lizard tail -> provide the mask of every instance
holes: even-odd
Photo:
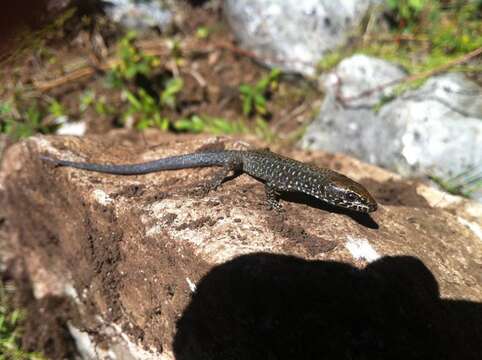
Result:
[[[40,156],[41,160],[48,162],[56,166],[63,166],[76,168],[90,171],[121,175],[135,175],[167,170],[172,170],[190,168],[212,166],[224,166],[229,159],[223,151],[217,151],[215,152],[204,152],[173,156],[143,163],[123,165],[107,164],[101,164],[85,162],[79,162],[57,159],[46,156]]]

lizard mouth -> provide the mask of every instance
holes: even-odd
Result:
[[[339,204],[334,204],[336,205],[343,208],[362,213],[368,213],[373,212],[377,210],[377,203],[373,204],[347,203],[337,203]]]
[[[354,210],[358,212],[367,213],[373,212],[377,210],[377,204],[366,204],[368,205],[362,204],[356,204],[351,206],[346,206],[350,209]]]
[[[377,203],[370,203],[372,202],[366,203],[358,202],[338,201],[330,197],[323,196],[319,197],[320,196],[314,196],[319,199],[331,205],[336,207],[358,212],[363,213],[368,213],[373,212],[377,210]]]

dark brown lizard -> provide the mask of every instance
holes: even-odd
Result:
[[[42,159],[58,166],[65,166],[98,172],[122,175],[133,175],[144,174],[158,171],[213,166],[219,166],[224,169],[213,179],[210,189],[216,189],[231,172],[235,174],[246,173],[264,183],[268,202],[271,208],[280,209],[279,192],[299,192],[307,194],[319,199],[331,205],[363,213],[374,212],[377,208],[377,202],[362,185],[339,173],[327,168],[319,168],[313,165],[303,163],[274,153],[267,150],[217,150],[215,151],[206,151],[170,157],[139,164],[122,165],[100,164],[84,162],[74,162],[42,156]]]

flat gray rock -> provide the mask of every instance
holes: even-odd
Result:
[[[113,22],[119,23],[123,26],[130,29],[141,31],[151,28],[155,28],[164,29],[170,25],[173,20],[173,15],[169,9],[159,1],[146,0],[142,1],[128,0],[109,0],[105,2],[106,4],[106,12]]]
[[[228,0],[224,1],[224,12],[236,36],[241,42],[242,46],[255,52],[268,65],[280,67],[286,71],[298,72],[309,75],[314,75],[316,65],[326,53],[342,45],[367,11],[370,5],[380,1],[371,0],[289,0],[281,2],[276,0],[249,0],[245,1]]]
[[[466,174],[468,182],[473,177],[482,176],[482,89],[476,84],[465,78],[463,74],[451,73],[437,76],[430,79],[418,89],[409,91],[375,111],[374,106],[385,96],[390,96],[393,86],[384,87],[382,91],[366,91],[381,85],[393,83],[404,75],[403,71],[396,66],[385,61],[364,56],[357,55],[341,62],[337,68],[322,79],[327,95],[317,118],[309,127],[301,142],[303,147],[311,149],[321,149],[348,154],[408,176],[430,175],[438,177],[445,181],[453,181],[455,176]],[[472,197],[482,199],[482,194],[475,193]]]

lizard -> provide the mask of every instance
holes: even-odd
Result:
[[[377,208],[377,202],[365,187],[342,174],[327,168],[320,168],[314,165],[301,162],[275,153],[268,150],[211,150],[173,156],[143,163],[119,165],[69,161],[41,155],[41,159],[57,166],[66,166],[96,172],[123,175],[136,175],[168,170],[216,166],[223,168],[213,179],[208,190],[214,190],[218,188],[231,172],[235,175],[245,173],[264,183],[267,202],[270,208],[280,211],[282,210],[279,197],[281,192],[299,192],[309,195],[333,206],[363,213],[374,212]]]

